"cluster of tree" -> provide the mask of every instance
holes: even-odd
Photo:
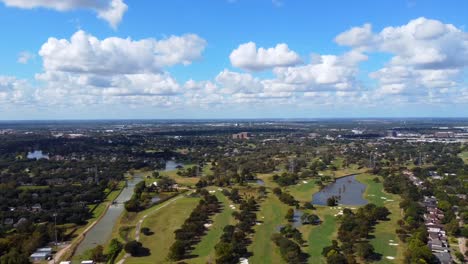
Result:
[[[277,233],[272,235],[272,241],[279,247],[282,258],[288,263],[294,264],[305,263],[308,257],[301,249],[299,245],[286,236],[295,236],[298,232],[291,231],[292,230],[298,230],[296,229],[288,229],[288,231],[284,231],[281,233]],[[290,231],[293,232],[291,233],[286,233]],[[302,240],[302,235],[301,238]]]
[[[202,198],[197,206],[191,213],[182,226],[174,232],[176,240],[170,248],[168,258],[175,261],[183,259],[187,256],[188,251],[199,241],[200,237],[204,235],[206,231],[205,223],[206,225],[208,223],[210,216],[220,211],[220,207],[219,202],[216,196],[209,194],[205,189],[198,191]]]
[[[176,174],[180,176],[187,177],[196,177],[201,176],[203,167],[201,163],[200,165],[197,166],[197,165],[184,169],[182,168],[177,171]]]
[[[421,195],[419,191],[408,179],[405,175],[398,174],[396,175],[390,175],[384,178],[384,188],[389,192],[399,194],[402,198],[402,202],[400,202],[400,206],[404,212],[404,215],[402,219],[398,221],[398,227],[395,231],[401,240],[407,243],[407,248],[404,254],[405,262],[410,263],[437,263],[437,260],[427,245],[428,239],[428,235],[423,216],[426,210],[418,201],[421,199]]]
[[[0,263],[13,263],[24,264],[29,263],[29,256],[38,248],[45,245],[50,241],[55,240],[55,230],[53,224],[33,224],[29,221],[26,220],[18,224],[15,231],[7,236],[0,238]],[[58,237],[60,240],[63,236],[63,230],[58,230]]]
[[[273,189],[273,193],[284,203],[288,205],[297,207],[299,206],[299,202],[291,195],[288,193],[284,192],[279,188],[277,187]]]
[[[345,208],[342,215],[339,220],[340,224],[338,231],[338,236],[341,243],[339,248],[337,242],[328,247],[324,248],[322,253],[327,259],[327,263],[356,263],[355,254],[364,261],[369,261],[380,257],[374,252],[374,248],[369,244],[368,239],[370,233],[377,222],[387,220],[390,213],[386,207],[382,206],[377,206],[373,204],[368,204],[358,209],[355,213],[352,210]],[[346,260],[343,262],[336,262],[338,259]]]
[[[287,238],[293,239],[297,244],[302,245],[306,242],[303,238],[302,235],[302,234],[298,229],[294,227],[290,224],[288,224],[280,228],[280,234]]]
[[[104,248],[101,244],[90,250],[90,256],[92,260],[98,263],[114,263],[120,252],[124,249],[124,245],[116,239],[112,239],[109,244],[107,252],[104,252]],[[143,249],[142,244],[136,241],[131,241],[125,245],[125,251],[133,256],[137,256],[141,253]]]
[[[223,194],[230,199],[233,203],[240,204],[242,202],[242,198],[239,193],[239,190],[235,188],[232,188],[230,192],[228,189],[223,189]]]
[[[301,220],[302,224],[306,224],[317,225],[321,223],[321,222],[320,218],[316,215],[314,214],[310,214],[306,212],[301,215]]]
[[[286,186],[293,185],[297,184],[297,183],[299,179],[298,175],[295,173],[288,173],[284,172],[283,174],[279,175],[276,174],[272,176],[273,181],[275,181],[278,185],[283,187]]]
[[[176,182],[172,179],[168,177],[164,176],[160,176],[157,182],[157,186],[152,184],[153,185],[146,186],[146,183],[143,181],[139,183],[135,186],[134,193],[131,198],[131,199],[125,202],[125,209],[130,212],[138,212],[146,209],[157,204],[165,201],[173,197],[178,194],[177,189],[172,188]],[[159,198],[155,203],[152,199],[158,194]],[[162,192],[166,193],[171,191],[171,194],[162,194]]]
[[[240,212],[234,212],[233,215],[238,222],[235,226],[229,225],[224,228],[221,239],[215,247],[216,255],[216,263],[221,264],[234,264],[239,263],[239,259],[246,256],[248,254],[247,247],[250,242],[249,235],[254,232],[252,227],[256,225],[256,212],[258,209],[258,205],[253,197],[251,197],[246,200],[242,199],[240,202]]]
[[[141,242],[134,240],[127,242],[124,247],[125,252],[131,255],[132,256],[145,256],[149,255],[149,249],[148,249],[144,247],[143,246]]]

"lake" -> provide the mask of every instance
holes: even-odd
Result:
[[[36,151],[28,152],[27,154],[27,158],[30,159],[37,159],[35,160],[44,159],[49,159],[49,155],[45,153],[44,153],[40,150],[34,150]]]
[[[334,182],[328,185],[318,192],[313,195],[312,199],[312,203],[316,205],[327,205],[327,199],[333,196],[340,197],[338,203],[341,205],[354,205],[358,206],[367,204],[369,202],[363,198],[363,194],[366,189],[366,185],[360,182],[355,179],[356,175],[352,175],[344,177],[338,179]]]
[[[165,169],[162,171],[169,171],[176,170],[178,165],[182,166],[185,164],[181,163],[180,163],[173,160],[167,160],[165,165]]]
[[[143,178],[141,174],[136,174],[132,179],[127,181],[127,185],[115,200],[115,202],[108,209],[105,214],[102,218],[86,235],[84,239],[80,244],[76,250],[74,255],[81,255],[86,251],[95,247],[98,245],[102,245],[106,243],[111,237],[113,228],[117,221],[119,217],[125,209],[123,204],[133,196],[135,185],[140,182]]]

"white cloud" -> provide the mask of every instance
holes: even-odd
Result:
[[[22,51],[21,53],[20,51],[17,62],[23,64],[27,64],[30,60],[35,58],[35,55],[27,51]]]
[[[215,79],[218,84],[219,84],[221,88],[221,92],[226,94],[245,93],[257,93],[263,91],[263,86],[260,79],[254,77],[250,74],[246,73],[239,73],[230,71],[226,69],[218,74]]]
[[[451,24],[444,24],[440,21],[428,19],[423,17],[412,20],[407,24],[399,27],[387,27],[378,33],[372,33],[370,24],[365,24],[364,26],[353,28],[339,35],[335,39],[339,44],[370,52],[384,52],[393,54],[394,56],[390,62],[394,65],[411,65],[415,67],[437,69],[459,67],[464,67],[468,65],[468,33],[462,31]]]
[[[301,59],[297,53],[289,49],[287,44],[282,43],[275,46],[275,47],[266,49],[261,47],[257,49],[256,43],[250,42],[248,43],[242,44],[230,54],[230,60],[232,65],[239,68],[250,71],[260,71],[277,67],[282,67],[296,65],[301,63]]]
[[[335,40],[338,44],[343,45],[355,47],[358,46],[366,46],[372,44],[373,39],[374,37],[372,31],[372,27],[370,24],[366,24],[361,27],[354,27],[352,28],[347,31],[340,34],[335,38]]]
[[[358,63],[367,59],[367,56],[353,51],[340,56],[332,55],[314,55],[311,63],[306,65],[300,66],[274,69],[274,72],[277,77],[278,81],[288,84],[294,84],[303,87],[304,90],[345,90],[355,88],[356,76],[358,72]]]
[[[144,39],[135,41],[129,38],[124,39],[115,37],[108,38],[101,40],[85,32],[80,30],[73,35],[70,40],[64,39],[49,38],[47,42],[40,48],[39,55],[43,58],[45,71],[59,71],[76,73],[115,74],[127,74],[151,72],[160,72],[163,67],[171,66],[177,64],[189,64],[193,61],[201,58],[201,55],[206,45],[206,41],[194,34],[189,34],[181,36],[172,36],[166,39],[160,40],[152,39]]]
[[[30,103],[31,96],[32,90],[31,92],[31,87],[26,80],[17,79],[16,77],[6,76],[0,76],[0,106],[20,104],[26,104]]]
[[[97,13],[98,17],[106,21],[115,29],[121,21],[125,12],[127,11],[128,7],[122,0],[0,0],[2,2],[7,6],[26,9],[41,8],[46,8],[61,11],[65,11],[77,9],[91,9]]]

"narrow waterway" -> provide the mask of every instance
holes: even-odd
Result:
[[[114,203],[109,207],[105,214],[97,224],[90,230],[89,230],[84,239],[80,244],[76,250],[74,255],[80,255],[88,250],[93,248],[99,245],[105,244],[111,237],[113,228],[121,213],[125,210],[124,203],[132,197],[134,190],[136,184],[143,180],[143,176],[136,174],[132,179],[127,181],[127,185],[122,191],[116,199]]]
[[[80,255],[96,246],[105,244],[111,237],[114,225],[115,225],[118,219],[125,209],[123,204],[132,197],[134,190],[136,184],[143,180],[144,175],[136,173],[132,179],[127,181],[127,185],[115,200],[115,201],[108,209],[105,214],[101,219],[87,234],[76,250],[74,255]],[[169,171],[177,169],[177,166],[184,165],[173,160],[167,160],[164,171]],[[159,197],[154,197],[151,201],[155,203],[161,199]]]
[[[312,199],[312,203],[318,205],[327,205],[327,199],[334,196],[338,198],[338,203],[341,205],[354,205],[358,206],[367,204],[369,202],[362,197],[366,189],[366,185],[356,180],[356,175],[351,175],[344,177],[338,179],[334,182],[326,186],[321,190],[313,195]]]

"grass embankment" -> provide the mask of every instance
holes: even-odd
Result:
[[[74,238],[69,249],[62,257],[62,259],[67,259],[71,258],[79,244],[84,239],[85,231],[89,231],[91,227],[99,221],[101,217],[103,217],[108,208],[111,204],[119,195],[122,191],[125,186],[125,181],[121,181],[118,185],[114,190],[107,189],[104,191],[106,196],[105,200],[101,203],[97,205],[92,205],[89,207],[93,215],[88,221],[88,224],[83,226],[69,225],[63,225],[66,229],[65,234],[68,236],[74,236]],[[73,256],[74,259],[81,259],[81,256]]]
[[[249,263],[284,263],[280,255],[278,247],[271,241],[271,236],[278,231],[279,226],[285,224],[285,216],[289,207],[281,202],[274,194],[270,192],[265,200],[261,204],[260,210],[257,214],[257,219],[262,222],[261,225],[258,225],[254,228],[255,232],[252,243],[249,247],[249,251],[253,253],[253,256],[249,258]]]
[[[194,249],[191,253],[196,256],[196,258],[185,260],[185,262],[190,263],[198,264],[210,263],[214,263],[215,259],[215,246],[219,241],[223,232],[224,227],[229,224],[234,224],[234,219],[231,214],[235,211],[228,205],[232,204],[225,195],[222,194],[219,190],[212,188],[208,190],[216,190],[215,193],[216,196],[220,202],[222,207],[222,211],[214,216],[212,220],[212,226],[208,229],[207,233],[203,236],[201,241],[196,245]]]
[[[174,201],[167,205],[172,199],[162,204],[139,213],[137,217],[133,217],[136,221],[132,223],[121,223],[121,225],[136,225],[136,222],[140,220],[140,216],[148,215],[141,226],[149,228],[154,234],[147,236],[140,234],[140,241],[144,246],[150,250],[150,255],[142,257],[128,257],[125,263],[152,264],[157,263],[166,263],[170,262],[166,259],[170,247],[175,240],[174,231],[179,228],[188,217],[197,204],[198,204],[199,198],[187,197],[185,196],[175,201]],[[155,209],[157,212],[152,213]]]
[[[399,206],[401,200],[400,196],[388,193],[383,190],[382,178],[375,175],[365,174],[361,174],[356,177],[357,180],[367,185],[366,191],[363,196],[371,203],[373,203],[379,206],[385,206],[390,212],[389,221],[385,221],[379,222],[375,227],[375,231],[371,234],[375,237],[370,240],[370,242],[374,247],[376,252],[382,255],[382,259],[378,263],[403,263],[403,258],[404,244],[399,239],[395,232],[398,225],[397,222],[401,217],[401,212]],[[379,178],[380,182],[375,182],[373,179],[377,177]],[[394,257],[394,260],[387,259],[386,257]]]

